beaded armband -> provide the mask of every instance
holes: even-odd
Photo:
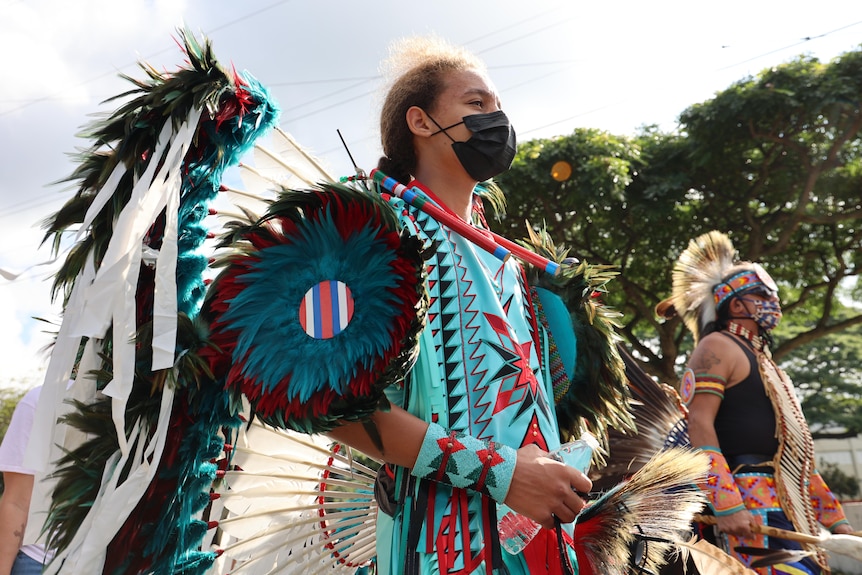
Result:
[[[448,431],[436,423],[430,423],[411,474],[420,478],[425,478],[459,488],[467,489],[482,493],[501,503],[505,500],[513,476],[517,454],[513,448],[493,442],[487,442],[459,432]]]
[[[819,472],[815,470],[810,476],[809,491],[812,504],[814,510],[818,521],[824,526],[831,530],[838,525],[844,523],[848,523],[842,507],[823,479]]]
[[[728,463],[719,448],[704,446],[699,449],[709,456],[710,466],[706,483],[699,486],[706,493],[715,515],[719,516],[732,514],[745,508],[741,494],[730,471]]]
[[[706,393],[715,395],[723,400],[726,381],[722,376],[706,373],[695,373],[691,368],[687,368],[683,375],[680,386],[680,396],[683,402],[688,405],[696,394]]]

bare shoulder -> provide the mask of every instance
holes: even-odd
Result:
[[[713,332],[703,337],[691,355],[688,365],[695,373],[708,373],[728,378],[732,372],[734,367],[739,360],[740,350],[727,336],[717,332]]]

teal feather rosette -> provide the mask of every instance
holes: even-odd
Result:
[[[285,190],[258,222],[237,223],[221,244],[231,250],[214,265],[225,266],[208,291],[204,309],[211,322],[211,341],[221,350],[212,360],[213,373],[224,378],[227,389],[240,389],[249,400],[256,417],[271,425],[307,433],[320,433],[333,429],[339,420],[366,421],[376,409],[388,407],[382,390],[403,378],[416,359],[418,336],[424,324],[427,299],[424,283],[425,269],[421,242],[402,227],[391,208],[374,195],[332,182],[310,190]]]

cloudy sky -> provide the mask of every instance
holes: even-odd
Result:
[[[473,50],[487,62],[507,112],[522,140],[569,133],[576,127],[594,127],[624,136],[649,123],[673,130],[678,113],[740,79],[804,53],[825,61],[862,44],[862,4],[857,0],[775,0],[708,2],[675,0],[596,2],[569,0],[397,0],[36,0],[0,0],[0,270],[26,272],[13,281],[0,280],[0,386],[34,386],[47,360],[39,350],[50,340],[35,317],[57,320],[57,311],[50,301],[50,265],[29,268],[50,258],[38,223],[60,207],[71,192],[66,184],[55,184],[74,170],[71,154],[86,142],[75,136],[94,114],[113,110],[100,102],[127,89],[119,73],[142,77],[134,62],[143,59],[162,69],[173,70],[184,60],[174,41],[176,28],[183,25],[212,39],[219,60],[251,73],[269,88],[282,109],[281,126],[327,162],[334,174],[348,174],[352,169],[335,130],[340,130],[360,166],[370,170],[379,155],[375,125],[379,98],[378,66],[392,40],[405,35],[434,33]]]

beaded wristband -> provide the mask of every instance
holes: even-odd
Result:
[[[710,466],[706,482],[699,487],[707,494],[710,503],[716,516],[728,515],[745,509],[742,497],[726,460],[718,447],[703,446],[699,448],[709,456]]]
[[[505,500],[513,477],[517,454],[513,448],[491,441],[484,441],[460,432],[448,431],[437,424],[430,422],[411,474],[420,478],[425,478],[459,488],[467,489],[482,493],[501,503]]]

